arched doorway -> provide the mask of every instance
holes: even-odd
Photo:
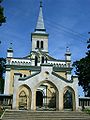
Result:
[[[43,95],[41,91],[36,91],[36,106],[42,107],[43,105]]]
[[[24,110],[32,108],[31,107],[31,92],[30,88],[26,85],[21,85],[18,90],[17,98],[18,96],[17,101],[18,110],[19,109]]]
[[[40,83],[36,91],[36,110],[56,110],[58,105],[56,104],[60,103],[57,101],[59,100],[58,91],[56,87],[52,82],[48,81],[42,81],[44,82]]]
[[[75,110],[75,94],[73,89],[69,87],[66,87],[64,93],[63,98],[63,102],[64,110]]]
[[[23,91],[21,91],[19,95],[19,109],[27,109],[27,96],[25,92]]]
[[[72,95],[71,91],[67,90],[65,94],[64,95],[64,109],[72,109],[72,103],[73,105],[72,100]]]

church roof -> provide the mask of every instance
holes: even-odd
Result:
[[[45,33],[46,29],[45,29],[43,16],[42,9],[42,1],[40,1],[40,7],[38,19],[37,21],[36,28],[34,33]]]

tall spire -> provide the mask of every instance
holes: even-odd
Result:
[[[36,27],[35,31],[37,32],[38,31],[44,31],[45,33],[46,30],[44,26],[44,23],[42,10],[42,0],[40,0],[40,9],[38,18]]]

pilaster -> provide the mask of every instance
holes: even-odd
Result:
[[[10,68],[6,68],[5,83],[4,88],[4,94],[9,95],[10,93],[9,94],[10,90],[9,92],[10,86],[10,71],[11,69]]]
[[[59,91],[59,110],[62,111],[63,109],[63,95],[62,91]]]
[[[32,95],[31,106],[31,110],[35,111],[36,109],[36,94],[35,90],[32,91]]]

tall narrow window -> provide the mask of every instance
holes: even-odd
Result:
[[[47,62],[47,56],[46,58],[46,64]]]
[[[41,41],[41,47],[43,50],[43,41]]]
[[[44,57],[42,57],[42,63],[44,63]]]
[[[37,56],[35,56],[35,66],[37,66],[38,60]]]
[[[37,48],[39,48],[39,41],[37,41]]]

